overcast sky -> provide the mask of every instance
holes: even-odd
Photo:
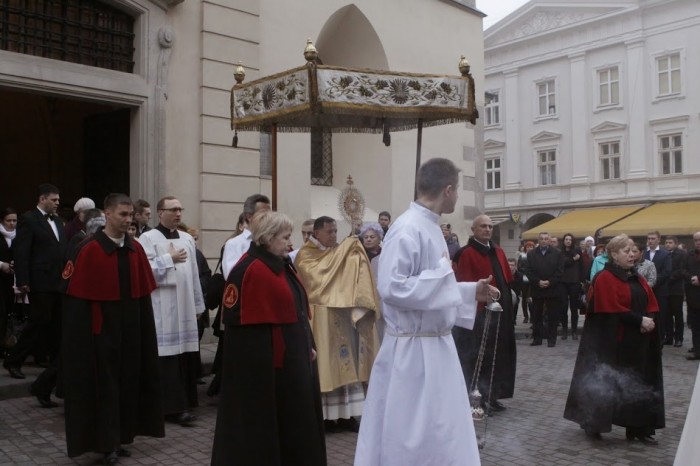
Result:
[[[477,8],[488,15],[484,20],[484,29],[486,29],[518,8],[526,3],[529,0],[476,0],[476,4]]]

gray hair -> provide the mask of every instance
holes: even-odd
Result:
[[[277,234],[286,231],[293,231],[293,223],[289,217],[285,214],[273,211],[260,211],[254,215],[249,226],[252,236],[252,241],[259,246],[267,246]]]
[[[86,235],[91,235],[95,233],[100,229],[105,226],[106,222],[104,216],[101,216],[90,219],[87,223],[85,229]]]
[[[369,222],[362,225],[359,231],[359,236],[362,237],[367,231],[372,230],[378,235],[380,239],[383,239],[384,232],[381,226],[376,222]]]

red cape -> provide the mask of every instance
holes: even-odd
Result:
[[[613,273],[605,269],[595,277],[595,281],[593,287],[594,313],[624,313],[632,311],[631,306],[631,290],[628,283],[616,277]],[[647,296],[647,307],[646,312],[651,313],[659,312],[659,306],[654,294],[645,279],[640,279],[639,282],[643,288]]]

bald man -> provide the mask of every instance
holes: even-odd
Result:
[[[476,384],[481,394],[485,410],[493,412],[505,410],[505,406],[497,400],[513,397],[516,366],[516,351],[514,329],[514,311],[511,290],[512,274],[504,251],[492,241],[493,227],[491,219],[486,215],[481,215],[474,219],[471,229],[473,234],[466,245],[455,254],[456,276],[458,281],[471,282],[492,276],[492,285],[497,287],[501,294],[499,302],[503,309],[503,313],[493,313],[488,331],[482,367]],[[486,311],[481,303],[478,308],[475,323],[472,331],[457,326],[453,328],[453,335],[467,385],[470,390],[474,386],[472,379],[484,333]],[[496,357],[494,366],[494,352]]]

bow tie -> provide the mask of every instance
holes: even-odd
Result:
[[[55,216],[51,214],[44,214],[44,216],[47,220],[54,221],[55,221]]]

